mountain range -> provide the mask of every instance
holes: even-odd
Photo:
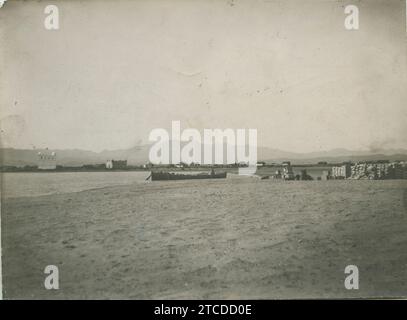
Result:
[[[323,151],[303,153],[291,152],[264,147],[258,147],[258,160],[268,162],[266,163],[275,162],[290,161],[294,164],[310,164],[325,161],[329,163],[340,163],[346,161],[350,161],[354,162],[359,161],[390,160],[390,161],[407,160],[407,149],[386,149],[370,151],[353,151],[345,149],[335,149],[327,151]],[[99,164],[111,159],[118,160],[127,160],[129,165],[138,165],[147,163],[150,145],[143,145],[127,149],[111,150],[106,150],[99,152],[75,149],[49,150],[57,153],[57,164],[65,166],[81,166],[85,164]],[[0,163],[4,166],[14,166],[37,165],[37,153],[46,150],[42,149],[26,149],[0,148]]]

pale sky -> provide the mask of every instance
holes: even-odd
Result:
[[[397,0],[345,1],[321,0],[295,1],[218,0],[60,1],[9,1],[0,10],[0,95],[1,137],[3,147],[100,150],[125,148],[148,143],[149,132],[155,128],[170,128],[172,120],[180,120],[182,128],[233,128],[253,128],[258,130],[258,145],[290,151],[304,152],[344,148],[355,150],[366,150],[372,148],[407,148],[407,66],[405,1]],[[360,30],[347,31],[344,26],[344,6],[355,3],[359,8]],[[59,7],[60,29],[49,31],[44,28],[44,9],[50,3]]]

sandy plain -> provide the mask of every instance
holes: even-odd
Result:
[[[5,299],[47,299],[218,299],[325,298],[378,297],[407,297],[407,180],[379,181],[299,181],[279,182],[254,178],[229,179],[223,180],[156,182],[109,187],[63,194],[2,199],[3,282]],[[48,290],[44,289],[44,267],[51,264],[59,267],[60,290]],[[359,267],[360,290],[346,290],[344,286],[344,268],[351,264]]]

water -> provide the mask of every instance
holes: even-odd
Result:
[[[127,171],[125,172],[72,172],[50,173],[4,173],[1,175],[2,197],[7,198],[14,197],[37,196],[63,193],[76,192],[91,189],[117,185],[126,185],[134,183],[145,183],[145,179],[151,174],[147,171],[143,172],[133,172]]]
[[[77,192],[91,189],[119,185],[127,185],[135,183],[146,183],[146,178],[150,175],[150,171],[133,171],[119,172],[116,171],[112,172],[62,172],[6,173],[1,174],[1,190],[3,198],[20,197],[32,197],[53,194],[59,194],[73,192]],[[182,174],[194,174],[199,173],[194,171],[190,172],[186,171]]]

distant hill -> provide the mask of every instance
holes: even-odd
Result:
[[[108,159],[121,160],[128,160],[128,164],[145,164],[148,160],[149,146],[142,146],[129,149],[117,150],[107,150],[100,152],[96,152],[76,149],[68,150],[51,150],[56,152],[58,165],[69,166],[81,166],[84,164],[96,164],[105,163]],[[33,150],[23,149],[4,148],[0,150],[0,161],[1,165],[19,166],[30,165],[37,165],[37,153],[41,151],[46,151],[43,149],[37,149]]]
[[[276,149],[266,148],[258,148],[258,159],[267,162],[275,162],[290,161],[295,164],[307,164],[316,163],[321,161],[325,161],[329,163],[338,163],[346,161],[353,161],[351,162],[364,161],[387,160],[394,161],[407,160],[407,149],[393,149],[369,151],[353,151],[345,149],[332,149],[334,150],[316,152],[302,153],[287,152]]]
[[[304,153],[289,152],[270,148],[258,147],[258,161],[275,162],[290,161],[294,164],[309,164],[324,161],[331,163],[339,163],[345,161],[362,161],[385,160],[395,161],[398,160],[407,160],[407,149],[393,149],[369,151],[352,151],[344,149],[336,149],[327,151]],[[134,147],[129,149],[111,150],[105,150],[100,152],[96,152],[76,149],[68,150],[54,150],[57,154],[57,164],[65,166],[81,166],[84,164],[92,164],[105,163],[108,159],[121,160],[127,160],[129,165],[139,165],[148,162],[149,145],[143,145]],[[39,149],[31,150],[25,149],[1,148],[0,151],[0,161],[1,165],[19,166],[32,165],[37,165],[37,153],[45,150]]]

